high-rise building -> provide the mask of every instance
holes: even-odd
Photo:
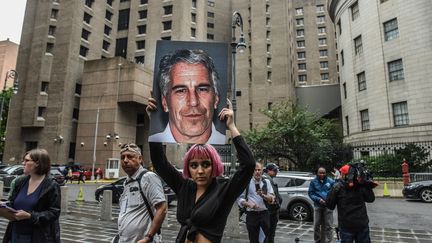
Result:
[[[7,39],[8,40],[0,41],[0,88],[3,88],[6,75],[7,72],[11,70],[15,70],[18,52],[19,45]],[[11,87],[13,84],[13,79],[8,79],[7,82],[6,87]]]
[[[366,143],[399,143],[432,141],[432,84],[431,80],[432,72],[430,67],[432,63],[432,29],[429,16],[432,11],[432,3],[427,0],[410,1],[396,0],[364,1],[346,0],[332,0],[328,2],[329,13],[336,26],[339,56],[342,108],[345,141],[353,144]],[[367,150],[364,155],[368,154]]]
[[[177,1],[171,0],[157,1],[139,0],[71,1],[54,0],[50,1],[28,1],[25,16],[17,67],[20,77],[20,92],[12,101],[8,122],[5,161],[18,160],[24,151],[38,146],[48,149],[55,163],[64,163],[70,159],[88,165],[94,162],[101,167],[107,159],[118,157],[119,143],[135,142],[146,150],[146,132],[149,122],[144,110],[150,93],[154,64],[156,40],[166,40],[231,42],[232,11],[238,11],[243,17],[244,31],[248,45],[245,53],[237,53],[237,122],[240,130],[247,130],[254,126],[266,123],[266,118],[258,111],[282,100],[295,100],[295,85],[306,85],[336,83],[336,69],[335,56],[331,24],[322,8],[325,0],[293,1],[246,0],[232,1],[197,0]],[[296,43],[300,39],[305,41],[308,58],[300,61],[308,65],[305,72],[308,76],[306,82],[298,82],[298,60],[291,59],[298,54]],[[299,39],[296,34],[296,8],[304,5],[304,37]],[[320,50],[327,50],[327,55],[319,57]],[[238,39],[240,31],[237,27],[236,34]],[[319,62],[329,62],[321,67]],[[317,32],[325,26],[325,32]]]

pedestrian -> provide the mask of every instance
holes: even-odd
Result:
[[[326,207],[327,202],[326,202],[328,194],[334,184],[334,180],[326,176],[326,169],[323,167],[319,167],[317,171],[316,176],[310,183],[308,193],[309,196],[314,203],[314,242],[318,242],[318,243],[322,240],[326,242],[332,242],[333,234],[332,228],[333,222],[333,211]],[[325,240],[320,238],[324,235]]]
[[[238,155],[239,166],[235,173],[229,178],[222,177],[224,169],[221,159],[215,148],[209,144],[196,144],[191,147],[186,154],[183,159],[184,164],[183,175],[172,165],[168,161],[166,157],[161,143],[150,143],[151,158],[156,171],[173,190],[177,196],[177,219],[181,226],[180,231],[177,236],[176,243],[209,242],[216,243],[221,241],[228,216],[235,201],[247,185],[253,173],[253,169],[255,164],[253,156],[251,152],[234,123],[234,115],[232,109],[225,108],[218,114],[219,120],[225,120],[230,133]]]
[[[256,243],[260,242],[260,230],[262,230],[265,238],[264,242],[268,242],[270,234],[270,217],[268,208],[267,204],[272,204],[275,200],[273,188],[269,180],[263,178],[263,167],[261,163],[256,163],[254,172],[253,176],[245,190],[239,198],[238,203],[240,207],[246,207],[246,226],[248,231],[249,241],[252,243]]]
[[[333,169],[332,173],[333,177],[336,182],[340,180],[341,176],[340,172],[339,171],[335,165],[333,168]]]
[[[274,202],[270,204],[267,205],[267,206],[269,213],[270,228],[269,230],[268,243],[273,243],[274,241],[275,234],[279,217],[280,206],[282,203],[282,198],[279,193],[278,186],[273,180],[273,179],[277,174],[279,170],[279,167],[274,163],[268,163],[265,168],[264,170],[265,174],[263,176],[264,178],[269,180],[272,186],[274,192],[275,198]]]
[[[67,173],[65,181],[66,184],[69,179],[70,183],[74,182],[72,181],[73,179],[73,175],[71,167],[70,166],[67,170]]]
[[[334,185],[328,195],[327,202],[327,207],[333,210],[337,205],[338,215],[338,226],[340,233],[341,243],[350,243],[354,242],[359,243],[371,243],[369,232],[369,220],[365,203],[374,203],[375,197],[373,190],[372,190],[377,184],[373,182],[362,184],[356,183],[352,186],[349,185],[348,176],[350,169],[350,165],[345,165],[340,169],[341,175],[341,180]]]
[[[142,243],[153,242],[161,242],[160,228],[167,212],[167,205],[163,189],[161,180],[156,174],[145,169],[142,165],[142,155],[141,150],[136,144],[128,143],[122,146],[120,150],[121,166],[126,173],[127,177],[124,183],[124,189],[119,201],[120,209],[118,220],[118,234],[113,242],[125,243],[134,242]]]
[[[78,179],[78,183],[79,185],[81,181],[82,182],[85,183],[84,174],[84,170],[81,168],[78,169],[79,175]]]
[[[59,185],[49,177],[51,162],[47,151],[43,149],[34,149],[25,153],[22,164],[24,167],[24,176],[18,177],[9,200],[8,205],[18,211],[14,214],[15,220],[8,223],[3,239],[3,243],[17,242],[22,243],[40,243],[51,242],[60,243],[60,228],[59,223],[61,195]]]

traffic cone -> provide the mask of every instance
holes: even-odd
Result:
[[[386,197],[390,197],[390,194],[388,190],[387,183],[384,183],[384,189],[383,196]]]
[[[79,193],[78,193],[76,201],[84,201],[83,189],[82,186],[80,186]]]

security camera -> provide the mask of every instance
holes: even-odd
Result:
[[[115,137],[115,139],[119,140],[117,139],[119,139],[119,135],[116,134]]]
[[[60,135],[58,136],[59,140],[63,140],[63,137]]]
[[[82,147],[84,147],[85,143],[83,142],[81,142],[80,145]]]
[[[109,133],[107,136],[106,134],[106,139],[109,139],[107,140],[111,139],[111,135]]]
[[[107,146],[107,142],[104,142],[104,146]]]
[[[122,145],[122,143],[119,142],[118,145],[120,148]]]
[[[57,138],[55,138],[53,139],[54,143],[57,142]]]

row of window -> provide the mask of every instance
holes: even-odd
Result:
[[[320,76],[320,80],[325,82],[326,81],[330,80],[329,79],[329,73],[321,73]],[[307,80],[307,75],[305,74],[302,74],[298,75],[298,81],[301,82],[306,82]]]
[[[320,38],[318,39],[319,43],[319,46],[326,46],[327,44],[327,38]],[[305,40],[300,40],[298,41],[297,42],[297,48],[305,48]]]
[[[321,16],[317,16],[316,23],[319,24],[324,24],[325,22],[325,16],[323,15]],[[295,19],[296,23],[296,26],[304,26],[304,18],[297,18]]]
[[[397,18],[393,18],[383,23],[384,41],[389,41],[395,39],[399,36],[398,23]],[[359,7],[358,2],[355,2],[351,7],[350,6],[351,10],[352,21],[356,20],[360,15]],[[337,23],[337,29],[340,36],[342,33],[342,28],[340,19]],[[357,40],[361,42],[361,38]],[[358,38],[356,36],[355,40]]]
[[[323,13],[325,10],[324,5],[322,4],[318,5],[316,5],[316,12],[319,13]],[[303,7],[298,7],[300,8],[295,8],[295,15],[304,15],[304,11]]]
[[[306,52],[304,51],[300,51],[302,52],[297,52],[297,59],[300,60],[306,59]],[[319,50],[319,55],[322,59],[323,58],[328,56],[328,50],[326,49],[322,49],[324,50]]]
[[[304,37],[305,35],[305,30],[303,29],[297,29],[296,32],[296,37],[301,38],[299,37]],[[319,27],[318,30],[318,34],[326,34],[326,27]]]
[[[407,101],[403,101],[403,102],[392,103],[393,123],[395,127],[404,126],[409,125],[409,117],[408,110]],[[366,131],[370,130],[370,120],[369,113],[368,109],[364,109],[359,112],[360,114],[361,129],[362,131]],[[347,115],[345,118],[347,135],[351,134],[350,133],[349,126],[349,118]]]
[[[328,61],[320,61],[320,69],[328,69]],[[301,71],[305,71],[307,70],[306,65],[306,63],[299,63],[298,66],[298,70]]]
[[[402,59],[396,59],[398,60],[391,61],[387,63],[389,80],[391,81],[402,80],[404,79],[404,76],[403,63]],[[367,89],[366,79],[366,75],[365,71],[364,71],[357,74],[357,78],[358,88],[359,92]],[[345,97],[346,99],[346,94]]]

